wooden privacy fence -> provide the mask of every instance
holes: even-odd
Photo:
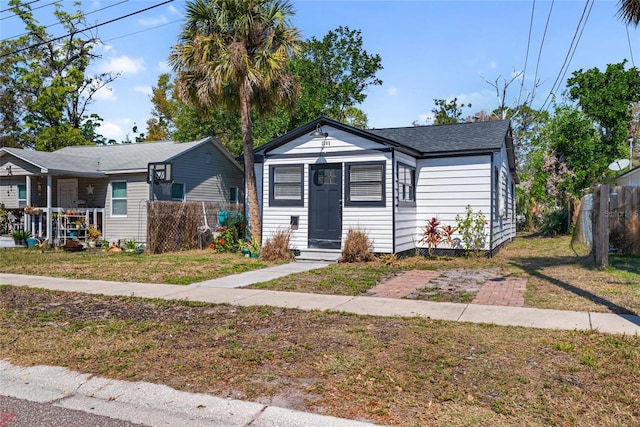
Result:
[[[210,242],[212,234],[218,228],[224,226],[229,217],[241,215],[243,211],[243,205],[223,205],[211,202],[194,202],[153,201],[147,203],[147,251],[154,254],[206,247]]]
[[[594,188],[593,212],[592,216],[594,233],[593,240],[593,253],[597,265],[602,267],[608,265],[608,254],[610,249],[626,254],[640,254],[640,187],[627,187],[602,185]]]

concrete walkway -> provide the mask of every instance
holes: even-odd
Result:
[[[251,283],[268,281],[289,274],[324,267],[326,263],[301,262],[268,268],[186,286],[159,284],[81,280],[10,274],[0,274],[0,284],[104,295],[185,300],[246,306],[258,306],[265,305],[306,310],[330,310],[375,316],[427,317],[442,320],[564,330],[592,330],[614,334],[640,335],[640,316],[542,309],[522,307],[436,302],[400,299],[393,292],[386,294],[394,297],[321,295],[253,289],[237,289]],[[241,426],[363,426],[369,424],[261,405],[255,403],[225,400],[205,395],[179,392],[164,386],[144,383],[131,383],[95,378],[53,367],[19,368],[0,360],[0,395],[35,401],[42,401],[152,426],[170,425],[193,426],[208,425]]]

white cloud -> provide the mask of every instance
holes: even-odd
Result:
[[[119,118],[114,121],[110,121],[106,120],[101,123],[97,132],[104,136],[107,140],[112,139],[119,143],[127,139],[127,136],[131,141],[135,138],[133,135],[132,128],[134,124],[132,120],[128,118]]]
[[[391,96],[396,96],[398,92],[398,89],[395,87],[391,87],[388,91],[388,95]]]
[[[99,67],[101,72],[110,72],[126,74],[137,74],[138,72],[145,71],[144,62],[144,58],[130,58],[124,54],[123,56],[110,58],[107,62],[103,62]]]
[[[147,95],[152,95],[152,87],[150,86],[134,86],[133,90],[136,92],[141,93]]]
[[[112,139],[116,141],[116,142],[120,142],[125,139],[126,134],[120,126],[112,122],[107,121],[103,121],[100,125],[97,132],[104,136],[107,140]]]
[[[148,27],[155,26],[167,23],[168,22],[167,18],[163,15],[162,16],[155,18],[142,19],[138,19],[138,23],[143,26]]]
[[[491,60],[489,63],[489,68],[492,69],[496,69],[497,67],[497,63],[495,61]]]
[[[169,5],[168,8],[169,12],[175,15],[179,16],[183,16],[183,14],[176,8],[172,5]]]
[[[419,125],[432,125],[434,121],[434,118],[432,114],[431,114],[424,113],[419,115],[418,119],[416,120]]]
[[[113,102],[117,100],[117,97],[112,87],[104,86],[101,88],[93,94],[93,98],[97,100],[107,101],[111,101]]]

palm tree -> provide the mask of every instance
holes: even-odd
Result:
[[[222,106],[240,114],[249,216],[252,235],[261,240],[262,226],[254,166],[252,124],[251,113],[253,109],[261,113],[270,111],[282,100],[293,102],[300,91],[297,79],[286,71],[286,63],[299,49],[299,32],[289,25],[289,17],[293,15],[293,9],[288,0],[193,0],[186,4],[186,20],[179,38],[179,44],[173,46],[169,61],[177,75],[177,88],[181,98],[197,107],[204,108]]]
[[[618,17],[627,24],[632,24],[637,27],[640,22],[640,0],[620,0],[619,3]]]

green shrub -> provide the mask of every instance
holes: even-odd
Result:
[[[342,253],[341,262],[351,263],[356,262],[367,262],[374,261],[376,258],[373,252],[373,243],[364,231],[350,229],[347,234]]]
[[[563,209],[558,209],[549,213],[544,217],[542,226],[541,230],[545,235],[554,236],[568,234],[569,232],[568,223],[569,215],[567,210]]]

